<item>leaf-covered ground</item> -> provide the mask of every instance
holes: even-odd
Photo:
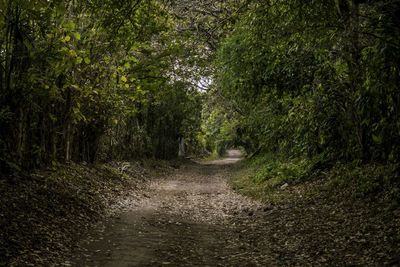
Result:
[[[322,180],[311,181],[283,187],[268,193],[280,195],[270,201],[256,201],[233,190],[230,183],[242,172],[232,165],[238,159],[232,158],[198,163],[191,162],[172,164],[173,168],[157,164],[124,163],[94,167],[77,165],[63,166],[54,170],[26,177],[9,177],[1,181],[1,266],[49,266],[53,265],[70,266],[399,266],[400,244],[400,212],[398,206],[379,201],[357,200],[330,193]]]
[[[321,191],[323,182],[310,182],[277,190],[276,194],[286,194],[292,196],[286,200],[265,203],[256,201],[239,194],[231,189],[228,178],[236,172],[232,165],[232,158],[199,164],[186,164],[167,177],[154,181],[146,188],[126,211],[98,225],[92,233],[82,241],[80,247],[66,264],[76,266],[324,266],[397,266],[400,249],[399,237],[400,221],[399,209],[379,203],[363,202],[336,198]]]
[[[50,266],[59,262],[87,230],[92,228],[93,224],[106,214],[118,210],[118,200],[126,198],[132,198],[132,192],[143,186],[148,177],[157,176],[159,172],[168,171],[164,165],[146,163],[142,164],[137,162],[133,164],[123,163],[93,166],[70,164],[57,167],[30,175],[7,176],[0,178],[0,266]]]

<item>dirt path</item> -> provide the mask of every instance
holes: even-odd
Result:
[[[247,211],[257,209],[259,204],[233,192],[229,187],[226,179],[231,164],[237,162],[240,158],[240,152],[230,150],[226,159],[209,162],[187,164],[176,170],[175,174],[165,179],[152,182],[147,189],[135,203],[131,210],[97,227],[93,234],[85,240],[81,250],[70,264],[80,266],[185,266],[241,266],[246,265],[242,258],[250,259],[253,252],[251,247],[238,241],[243,233],[236,226],[231,219],[240,216],[248,217]],[[256,257],[252,257],[254,262],[247,262],[248,267],[257,265]]]
[[[400,266],[400,252],[397,237],[400,223],[398,211],[386,212],[379,208],[361,202],[333,201],[328,198],[299,198],[277,205],[262,205],[234,192],[227,183],[233,164],[240,159],[238,151],[230,151],[226,159],[206,162],[190,163],[183,165],[168,177],[150,183],[147,188],[126,201],[127,211],[98,225],[91,235],[84,240],[72,260],[65,262],[65,266],[108,266],[112,267],[139,266]]]

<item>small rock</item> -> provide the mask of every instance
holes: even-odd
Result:
[[[282,190],[286,189],[289,185],[290,184],[286,183],[284,184],[279,188]]]

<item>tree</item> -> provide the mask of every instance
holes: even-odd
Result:
[[[395,1],[362,1],[344,0],[342,1],[309,2],[299,1],[253,1],[246,13],[241,16],[232,33],[226,38],[218,51],[216,85],[217,95],[229,101],[236,111],[236,116],[240,122],[236,126],[237,138],[241,139],[249,152],[261,149],[282,153],[291,156],[299,156],[304,155],[310,157],[321,155],[326,159],[360,159],[364,161],[377,160],[382,161],[397,160],[399,148],[394,140],[398,139],[398,120],[399,94],[398,85],[399,73],[397,68],[399,56],[398,21],[399,3]]]
[[[165,158],[174,156],[178,150],[176,134],[180,131],[191,137],[196,128],[185,127],[187,121],[196,120],[200,98],[198,92],[193,90],[193,86],[174,74],[175,63],[184,58],[185,43],[177,42],[174,19],[168,7],[160,0],[147,1],[135,0],[122,2],[113,0],[80,2],[72,1],[21,1],[1,1],[0,78],[0,172],[42,166],[58,161],[87,161],[152,156]]]

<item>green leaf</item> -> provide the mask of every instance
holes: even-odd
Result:
[[[65,3],[62,3],[58,5],[57,4],[56,9],[57,15],[61,16],[65,14],[66,10],[64,4]]]
[[[377,135],[373,134],[372,137],[372,138],[374,142],[374,143],[379,144],[383,143],[382,142],[383,137],[381,135]]]
[[[85,56],[84,61],[86,64],[90,64],[91,62],[90,58],[86,57]]]
[[[76,26],[75,23],[74,24],[71,20],[70,22],[64,23],[63,26],[62,26],[65,31],[72,31],[74,30]]]
[[[77,54],[75,50],[71,49],[69,51],[69,55],[72,57],[77,57]]]
[[[81,37],[80,33],[76,32],[75,31],[74,36],[76,40],[80,40],[81,38]]]

